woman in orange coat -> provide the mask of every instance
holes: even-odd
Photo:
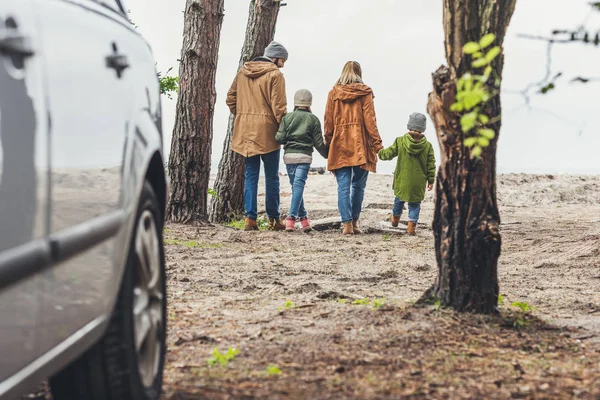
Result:
[[[328,169],[335,174],[338,185],[338,208],[343,224],[343,233],[347,235],[361,233],[358,223],[362,207],[365,189],[369,172],[376,172],[377,154],[383,147],[377,126],[374,106],[372,89],[363,83],[361,66],[358,62],[350,61],[344,66],[341,76],[334,87],[329,93],[324,121],[324,135],[325,143],[329,147],[328,162]]]

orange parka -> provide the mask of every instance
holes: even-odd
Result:
[[[383,148],[382,141],[378,131],[374,106],[374,96],[371,88],[363,84],[352,84],[350,85],[336,85],[329,93],[324,121],[324,140],[329,147],[328,168],[331,172],[344,167],[359,166],[367,171],[376,172],[377,154],[379,150]]]
[[[254,61],[245,63],[238,73],[228,93],[226,102],[231,112],[235,117],[234,132],[232,140],[232,150],[244,157],[251,157],[257,155],[266,154],[280,149],[280,145],[274,140],[281,121],[287,110],[287,103],[284,77],[278,67],[270,61]]]

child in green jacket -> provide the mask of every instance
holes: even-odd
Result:
[[[395,140],[394,144],[388,148],[380,150],[378,154],[380,159],[386,161],[398,157],[396,168],[394,174],[393,188],[395,196],[393,211],[391,220],[392,226],[397,227],[406,201],[408,205],[408,232],[411,236],[416,234],[416,225],[419,218],[421,203],[424,199],[426,186],[431,192],[435,178],[435,159],[433,147],[423,134],[426,128],[426,116],[419,113],[412,113],[409,118],[408,126],[409,132]]]
[[[286,231],[295,231],[296,220],[300,220],[302,231],[307,232],[312,229],[303,200],[303,192],[312,161],[312,155],[314,147],[324,158],[328,158],[328,150],[325,145],[319,119],[311,112],[312,98],[310,91],[303,89],[295,93],[294,102],[295,108],[293,112],[284,116],[275,138],[277,142],[284,145],[284,160],[292,189],[292,196],[290,208],[286,222]]]

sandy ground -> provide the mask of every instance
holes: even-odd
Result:
[[[436,270],[431,224],[434,198],[429,194],[424,202],[417,238],[399,234],[368,234],[345,238],[337,231],[289,234],[272,232],[247,233],[221,226],[202,228],[169,224],[165,229],[169,283],[169,350],[165,380],[165,399],[231,398],[399,398],[404,396],[438,398],[484,397],[489,398],[592,398],[600,394],[600,177],[503,175],[498,177],[503,245],[499,268],[501,292],[506,299],[500,317],[461,316],[436,307],[416,308],[412,304],[434,281]],[[370,175],[364,203],[363,226],[380,226],[390,213],[393,199],[391,175]],[[336,187],[333,175],[309,176],[304,202],[313,219],[336,216]],[[207,366],[214,347],[225,353],[231,347],[241,351],[227,366]],[[522,317],[508,306],[518,300],[536,308],[532,316]],[[282,212],[289,206],[290,192],[287,177],[282,177]],[[364,304],[352,305],[355,299],[363,299]]]

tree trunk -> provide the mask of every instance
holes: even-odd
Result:
[[[472,41],[478,42],[486,33],[494,33],[496,37],[495,45],[501,46],[517,0],[444,0],[443,9],[447,67],[442,65],[433,75],[434,91],[429,95],[428,110],[434,123],[440,144],[442,159],[437,178],[435,212],[433,224],[438,268],[438,275],[433,287],[426,292],[422,299],[440,299],[441,305],[451,307],[458,311],[489,313],[496,311],[499,291],[497,272],[497,266],[501,248],[500,221],[496,193],[496,152],[498,136],[501,124],[500,119],[489,127],[497,133],[479,159],[471,157],[470,150],[463,145],[464,136],[461,130],[459,115],[449,110],[455,99],[457,78],[470,70],[470,59],[463,54],[463,44]],[[502,115],[500,99],[497,95],[486,107],[486,114],[493,117]],[[504,56],[500,55],[492,65],[498,77],[502,76]]]
[[[210,173],[211,150],[212,144],[214,107],[216,100],[215,82],[221,29],[224,15],[224,0],[187,0],[184,17],[184,31],[179,74],[180,78],[176,117],[168,166],[171,180],[171,194],[166,219],[180,223],[188,223],[198,221],[207,221],[207,196]]]
[[[216,194],[212,199],[210,209],[210,221],[215,222],[225,222],[244,213],[244,206],[243,202],[245,166],[243,157],[231,151],[231,143],[234,125],[234,116],[230,114],[228,127],[218,172],[214,187]],[[257,4],[251,0],[245,39],[239,64],[240,69],[245,62],[250,61],[256,57],[263,55],[264,50],[273,39],[281,2],[261,1]]]

